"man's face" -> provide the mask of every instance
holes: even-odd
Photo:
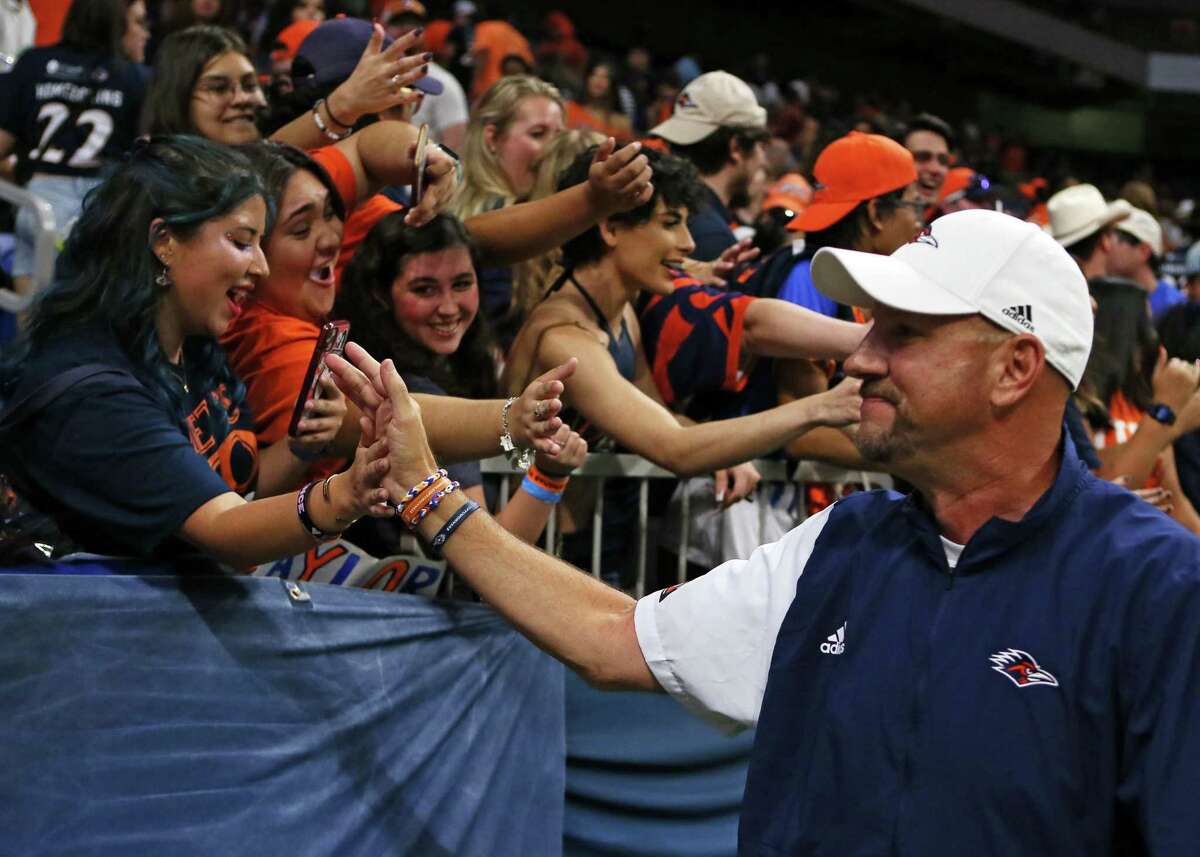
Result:
[[[753,184],[760,175],[765,179],[766,151],[765,141],[755,141],[749,149],[740,149],[734,143],[739,168],[730,187],[730,206],[735,209],[748,206],[751,202]]]
[[[874,310],[872,329],[845,363],[846,374],[863,379],[861,417],[854,443],[866,460],[900,467],[917,457],[936,457],[942,447],[979,427],[989,412],[987,366],[994,349],[1009,335],[978,316],[932,316],[910,313],[879,305]]]
[[[1137,276],[1146,262],[1147,254],[1145,253],[1146,245],[1134,236],[1119,229],[1113,231],[1109,252],[1108,263],[1108,269],[1112,275],[1131,279]]]
[[[928,204],[935,204],[949,169],[950,160],[947,142],[941,135],[925,130],[915,130],[905,137],[905,146],[913,154],[918,174],[917,186],[922,197]]]

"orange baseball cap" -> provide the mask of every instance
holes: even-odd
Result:
[[[820,231],[834,224],[862,202],[905,187],[918,179],[913,156],[905,147],[885,136],[854,131],[828,145],[817,158],[813,172],[815,180],[813,197],[806,210],[789,224],[788,230],[800,232]]]
[[[282,30],[275,39],[275,44],[282,46],[272,51],[271,55],[274,60],[294,59],[300,46],[308,35],[319,26],[320,22],[312,20],[302,20],[289,25]]]
[[[812,198],[813,193],[810,184],[800,173],[789,173],[782,176],[768,188],[762,204],[762,209],[779,208],[785,208],[797,215],[808,206]]]
[[[958,166],[950,169],[947,173],[939,194],[939,202],[943,202],[952,194],[963,192],[967,189],[976,173],[973,169],[963,166]]]

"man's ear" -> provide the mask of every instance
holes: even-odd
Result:
[[[1046,364],[1043,343],[1036,337],[1029,334],[1022,334],[1001,342],[993,352],[992,374],[993,382],[990,397],[992,406],[1002,408],[1012,407],[1025,398],[1040,376]]]
[[[878,206],[878,198],[873,198],[868,200],[866,210],[868,227],[871,232],[878,232],[882,230],[883,226],[882,219],[879,213]]]
[[[745,154],[739,145],[737,135],[732,135],[728,142],[728,149],[727,162],[734,165],[740,164],[745,158]]]

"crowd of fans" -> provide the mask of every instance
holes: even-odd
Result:
[[[314,538],[337,536],[373,557],[426,551],[381,501],[384,441],[328,380],[297,424],[291,417],[324,323],[348,319],[353,340],[394,365],[415,393],[438,458],[460,462],[446,476],[482,505],[489,503],[479,459],[537,449],[529,472],[498,517],[509,530],[534,543],[560,499],[564,556],[590,565],[594,492],[568,488],[568,476],[590,450],[630,450],[682,476],[716,474],[675,488],[701,530],[727,526],[731,537],[703,542],[686,557],[699,571],[750,549],[764,515],[741,516],[741,498],[767,506],[782,526],[830,502],[828,486],[764,492],[750,460],[773,454],[871,470],[852,442],[858,386],[841,380],[839,362],[857,347],[869,314],[826,298],[812,285],[811,258],[823,246],[890,255],[944,213],[983,207],[1038,222],[1076,257],[1096,301],[1096,349],[1066,419],[1081,457],[1200,535],[1199,246],[1188,249],[1187,212],[1142,181],[1127,181],[1110,202],[1101,191],[1127,177],[1032,174],[1030,152],[999,135],[863,97],[851,105],[818,81],[772,79],[765,56],[735,74],[682,58],[668,66],[641,44],[616,57],[586,47],[566,13],[552,12],[530,33],[463,0],[437,13],[419,0],[390,0],[338,11],[322,0],[235,3],[231,0],[75,0],[48,47],[18,46],[0,82],[0,151],[5,175],[50,204],[60,240],[54,282],[41,291],[0,364],[6,539],[14,550],[32,543],[186,562],[198,553],[243,570],[311,549]],[[628,584],[636,496],[618,479],[604,490],[603,576]],[[9,289],[33,291],[36,213],[23,208],[12,223]],[[414,160],[419,126],[435,141],[420,178]],[[1030,307],[1010,308],[1031,325]]]

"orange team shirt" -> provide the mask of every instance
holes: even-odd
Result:
[[[1093,443],[1096,449],[1109,448],[1129,441],[1136,432],[1145,412],[1135,406],[1118,390],[1113,395],[1109,403],[1109,411],[1111,427],[1103,431],[1093,432]],[[1160,458],[1155,464],[1144,485],[1127,487],[1134,488],[1151,488],[1160,486],[1162,477],[1162,463]]]
[[[592,130],[604,135],[613,137],[620,146],[632,141],[634,135],[632,129],[629,125],[620,126],[607,124],[598,116],[581,103],[569,100],[566,104],[566,113],[565,118],[567,128]]]
[[[307,368],[319,336],[319,326],[308,321],[283,314],[253,298],[231,323],[221,340],[231,367],[247,388],[246,402],[253,416],[259,447],[265,447],[285,437],[296,400],[299,395]],[[332,146],[309,153],[327,172],[350,213],[335,274],[339,281],[342,270],[374,223],[386,214],[403,208],[385,197],[375,196],[356,208],[357,186],[351,165],[342,153]],[[330,467],[314,467],[310,476],[324,475]]]
[[[353,169],[344,155],[333,145],[309,152],[310,156],[327,171],[335,185],[348,213],[340,251],[335,266],[335,282],[340,286],[342,272],[366,236],[378,221],[392,212],[405,210],[404,206],[381,194],[376,194],[356,206],[357,187]]]
[[[504,59],[510,55],[519,55],[531,68],[536,64],[528,40],[508,22],[500,20],[485,20],[475,25],[473,49],[476,57],[476,66],[471,88],[471,98],[474,102],[501,77],[501,67]]]

